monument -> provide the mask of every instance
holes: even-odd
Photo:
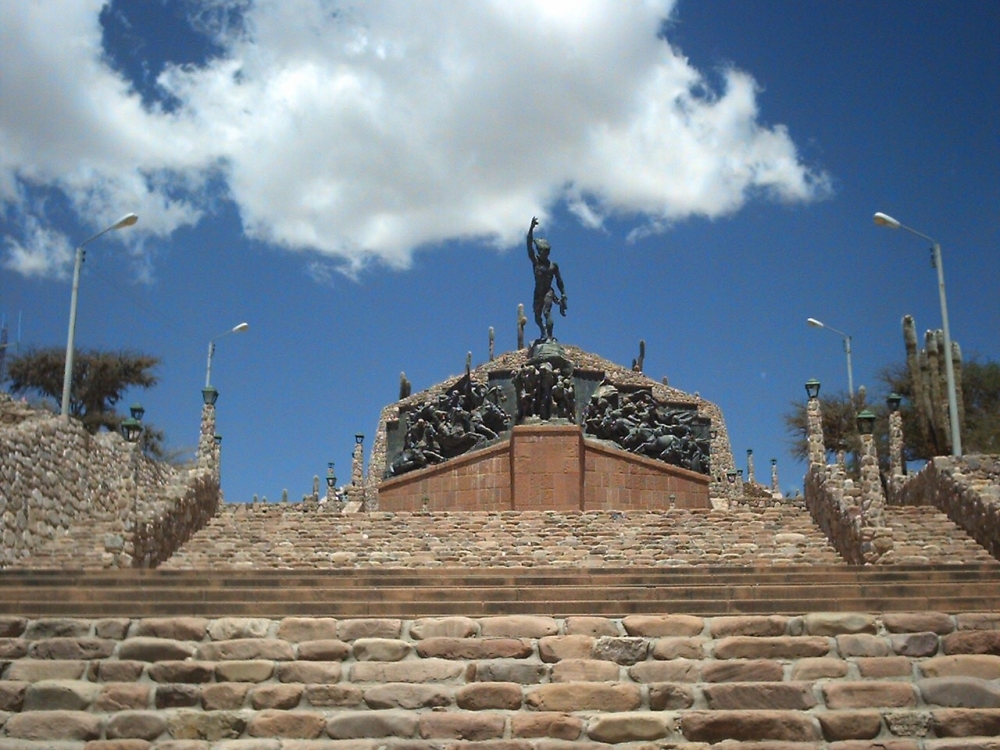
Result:
[[[473,369],[467,356],[465,374],[418,393],[400,390],[401,400],[383,410],[372,463],[373,480],[380,485],[378,505],[384,510],[440,505],[442,509],[476,509],[665,507],[670,503],[691,507],[709,507],[709,485],[734,463],[722,426],[722,414],[715,405],[647,377],[640,368],[620,366],[554,338],[553,305],[565,316],[568,296],[559,266],[550,259],[550,242],[533,236],[539,220],[533,216],[525,240],[533,271],[533,313],[540,337],[518,351],[502,354]]]

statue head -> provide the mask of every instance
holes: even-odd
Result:
[[[550,243],[545,239],[537,239],[533,241],[538,252],[542,257],[546,257],[550,251]]]

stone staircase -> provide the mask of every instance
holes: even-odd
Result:
[[[9,750],[422,750],[493,748],[497,750],[644,749],[869,750],[996,750],[1000,730],[1000,613],[915,613],[817,612],[800,616],[699,616],[684,614],[561,617],[520,615],[402,619],[317,617],[209,618],[187,615],[180,608],[170,617],[38,618],[0,616],[0,749]]]
[[[165,569],[216,569],[222,567],[265,569],[325,569],[386,566],[423,568],[440,566],[485,567],[675,567],[715,565],[837,565],[841,559],[804,510],[792,507],[760,509],[640,511],[624,512],[372,513],[341,515],[328,506],[306,503],[283,505],[228,505],[161,567]]]
[[[902,564],[923,564],[957,562],[967,563],[972,562],[990,563],[995,561],[988,551],[974,540],[944,513],[932,506],[888,506],[885,511],[886,525],[893,530],[894,550],[894,562]]]

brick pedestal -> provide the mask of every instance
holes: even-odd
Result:
[[[512,492],[513,508],[519,510],[583,510],[584,453],[582,432],[577,425],[547,425],[520,425],[513,428],[511,440]]]

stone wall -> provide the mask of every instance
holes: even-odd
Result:
[[[739,616],[635,615],[620,618],[521,616],[427,618],[414,620],[308,618],[256,619],[180,617],[100,620],[0,618],[0,747],[21,750],[119,750],[239,748],[411,748],[415,750],[485,745],[512,750],[546,750],[570,747],[735,747],[802,748],[995,749],[1000,730],[1000,613],[922,612]]]
[[[0,494],[0,530],[3,534],[0,567],[17,565],[33,556],[47,556],[57,568],[62,558],[109,568],[121,568],[153,564],[166,558],[214,513],[219,501],[218,477],[212,467],[189,470],[150,460],[115,433],[89,434],[77,420],[69,420],[15,401],[5,394],[0,396]]]
[[[924,505],[934,506],[945,513],[996,558],[1000,560],[1000,455],[974,455],[955,458],[948,456],[937,457],[928,462],[922,470],[908,479],[890,500],[893,504],[917,506]]]

